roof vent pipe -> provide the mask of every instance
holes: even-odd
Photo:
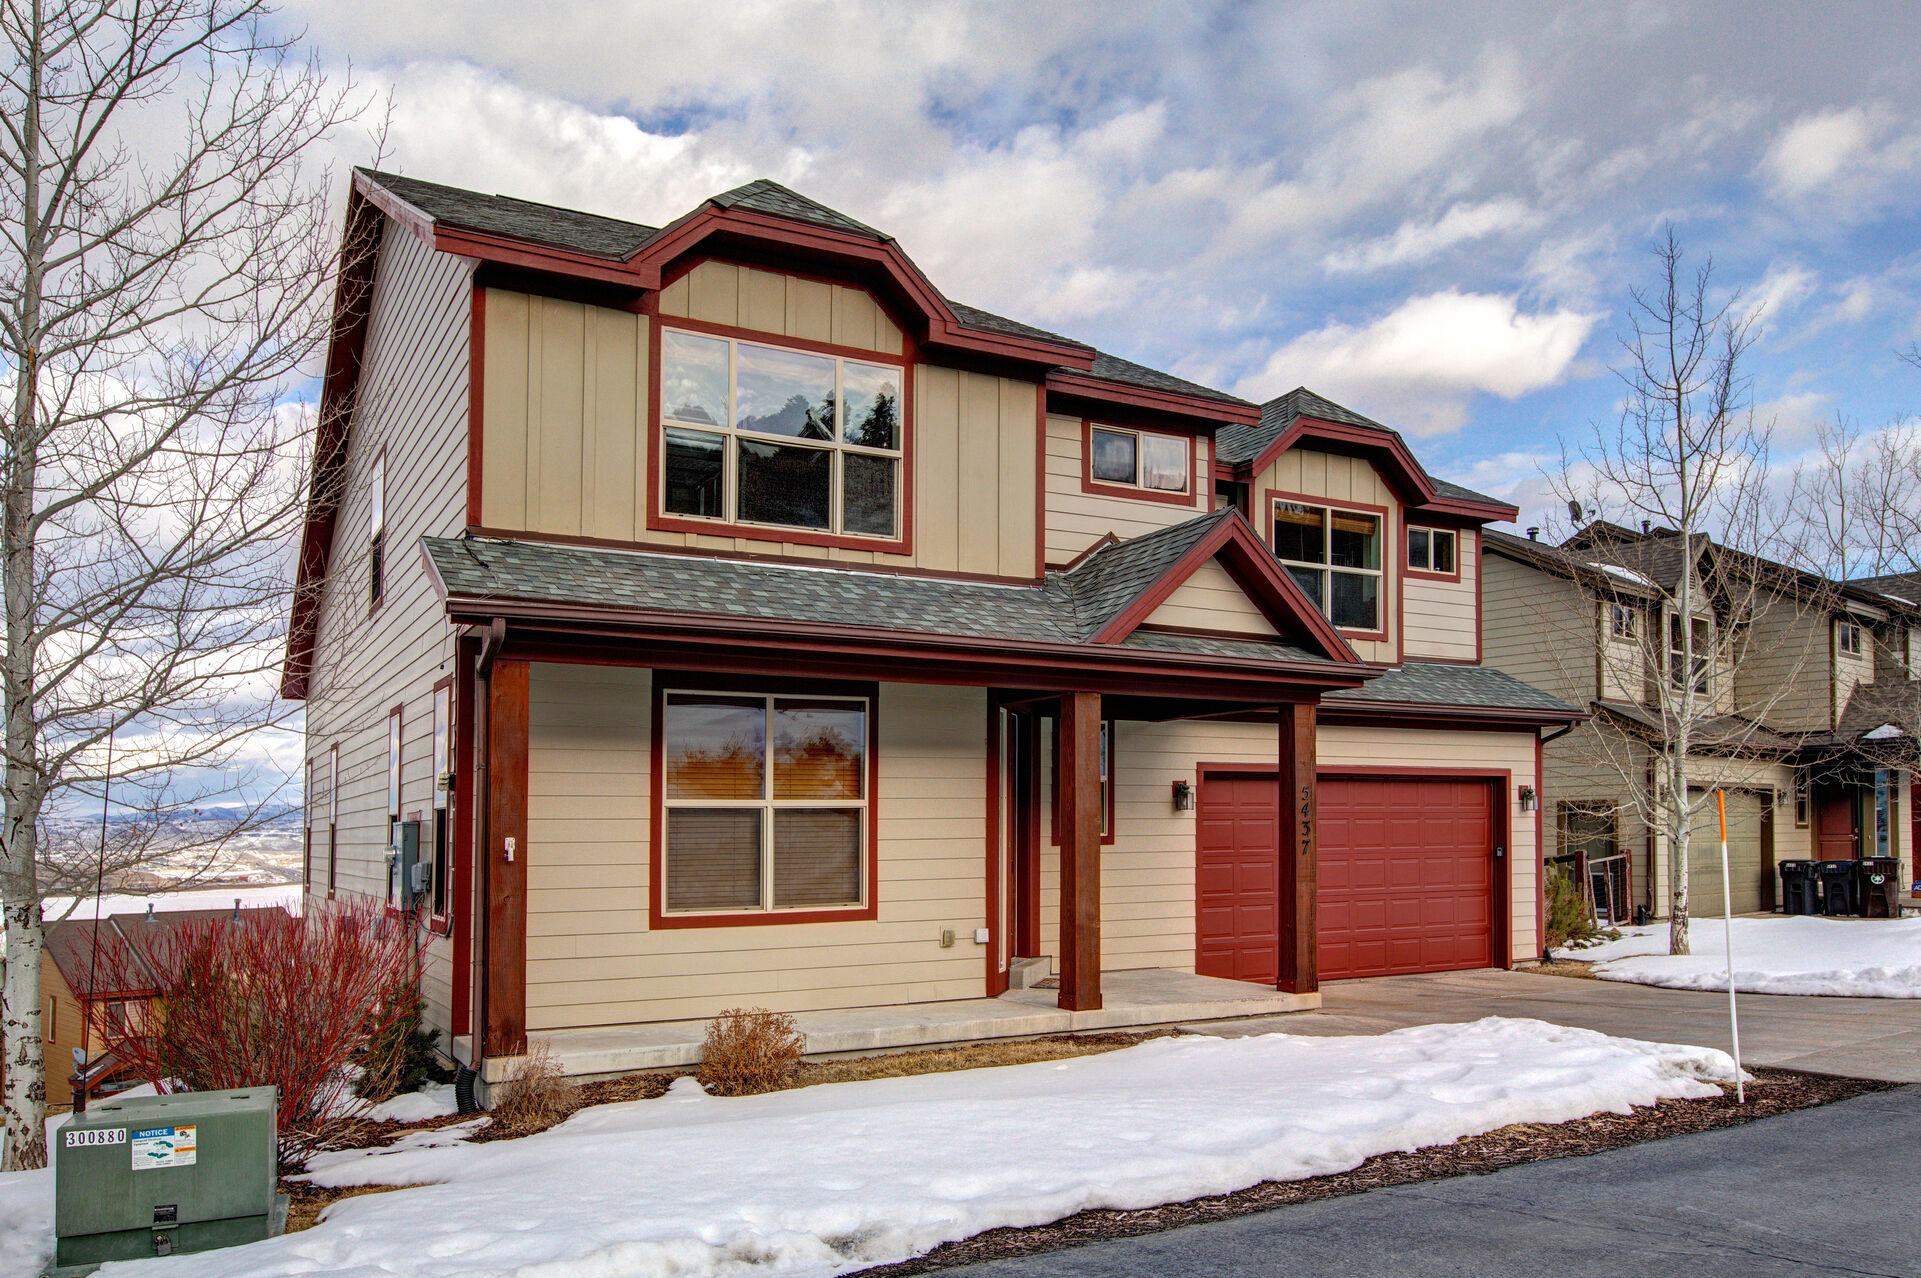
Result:
[[[152,923],[156,921],[154,912],[155,908],[154,904],[151,901],[147,903],[146,917],[145,922]]]
[[[1538,536],[1541,530],[1538,526],[1532,526],[1527,529],[1527,534],[1530,540],[1538,540]]]
[[[1649,519],[1645,518],[1641,520],[1641,529],[1644,536],[1649,534],[1651,526]]]

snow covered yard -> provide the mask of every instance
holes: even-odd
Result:
[[[1736,918],[1732,921],[1736,991],[1753,993],[1901,998],[1921,998],[1921,917],[1899,920],[1785,916],[1770,918]],[[1690,956],[1668,956],[1666,923],[1623,929],[1622,939],[1591,948],[1559,950],[1559,956],[1596,963],[1595,975],[1603,979],[1679,989],[1727,990],[1724,921],[1696,918],[1690,922]]]
[[[411,1184],[422,1187],[341,1200],[316,1228],[240,1249],[108,1267],[108,1278],[161,1275],[231,1278],[324,1274],[347,1278],[513,1274],[525,1278],[651,1278],[656,1275],[827,1275],[901,1259],[993,1227],[1042,1224],[1090,1207],[1137,1208],[1352,1168],[1374,1154],[1434,1145],[1519,1122],[1556,1122],[1673,1098],[1712,1096],[1733,1073],[1729,1057],[1711,1049],[1643,1043],[1530,1020],[1495,1018],[1357,1037],[1166,1038],[1103,1055],[1006,1067],[816,1086],[755,1097],[712,1099],[684,1078],[662,1099],[592,1107],[542,1135],[478,1145],[448,1142],[452,1128],[393,1151],[356,1151],[317,1159],[311,1178],[322,1185]],[[0,1175],[0,1272],[25,1274],[50,1245],[47,1173]]]

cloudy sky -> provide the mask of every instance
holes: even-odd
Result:
[[[1407,4],[690,3],[578,1],[552,9],[494,0],[294,0],[287,10],[328,61],[394,93],[388,165],[411,175],[657,223],[738,182],[768,175],[891,233],[950,296],[1094,341],[1105,348],[1261,400],[1303,383],[1414,435],[1433,470],[1539,509],[1537,467],[1556,453],[1556,438],[1614,413],[1618,332],[1629,285],[1650,280],[1649,246],[1664,220],[1763,316],[1753,392],[1789,455],[1818,419],[1842,413],[1869,427],[1921,406],[1921,377],[1892,354],[1921,334],[1921,26],[1906,5],[1695,4],[1592,0],[1553,13],[1537,3]]]

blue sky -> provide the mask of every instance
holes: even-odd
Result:
[[[1629,285],[1651,280],[1649,246],[1665,221],[1762,315],[1752,394],[1788,465],[1819,420],[1841,413],[1870,428],[1921,405],[1921,375],[1893,355],[1921,334],[1921,30],[1905,5],[1539,4],[863,4],[570,3],[530,20],[526,4],[294,0],[288,10],[327,60],[394,94],[386,164],[413,175],[656,223],[737,182],[768,175],[894,234],[948,294],[1259,399],[1303,383],[1410,433],[1432,470],[1539,509],[1558,438],[1613,414],[1618,385],[1609,372]]]

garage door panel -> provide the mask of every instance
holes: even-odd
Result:
[[[1492,844],[1495,821],[1491,786],[1484,782],[1399,778],[1327,778],[1319,786],[1319,920],[1322,979],[1485,966],[1492,962],[1493,880]]]
[[[1280,913],[1277,780],[1271,775],[1203,775],[1196,832],[1197,843],[1196,970],[1203,975],[1271,983],[1278,978]]]
[[[1729,874],[1733,907],[1737,914],[1755,912],[1764,908],[1764,890],[1773,871],[1766,859],[1762,828],[1762,797],[1748,792],[1732,791],[1727,794]],[[1691,915],[1720,917],[1724,912],[1720,851],[1720,830],[1712,795],[1695,790],[1690,798],[1703,802],[1691,826],[1688,877]]]

